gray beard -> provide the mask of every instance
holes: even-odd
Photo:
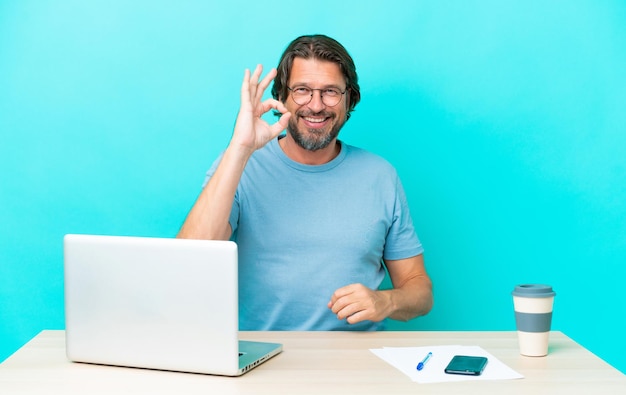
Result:
[[[340,130],[344,123],[336,123],[328,133],[321,133],[316,130],[309,130],[309,134],[302,133],[298,128],[295,121],[290,119],[287,130],[297,144],[304,149],[310,151],[315,151],[326,148],[333,140],[337,138]]]

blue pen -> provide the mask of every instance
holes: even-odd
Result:
[[[429,352],[426,356],[422,361],[418,363],[417,368],[418,371],[421,371],[432,356],[432,352]]]

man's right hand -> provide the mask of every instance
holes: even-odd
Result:
[[[178,238],[213,239],[219,239],[226,240],[231,236],[232,230],[229,222],[229,218],[236,190],[247,161],[254,151],[262,147],[286,129],[291,115],[280,101],[272,99],[262,100],[263,94],[276,74],[276,69],[271,70],[263,79],[259,81],[263,66],[258,65],[252,75],[247,69],[241,89],[241,104],[232,138],[217,169],[203,190],[192,208],[178,234]],[[273,109],[283,114],[276,123],[270,125],[261,118],[265,113]]]
[[[250,71],[246,70],[241,89],[241,102],[230,147],[248,150],[247,154],[250,155],[256,150],[262,147],[286,129],[291,115],[282,102],[274,99],[268,99],[262,102],[263,94],[276,75],[276,70],[272,69],[263,79],[259,81],[263,68],[259,64],[251,76]],[[270,125],[269,123],[262,119],[263,115],[273,109],[283,114],[276,123]]]

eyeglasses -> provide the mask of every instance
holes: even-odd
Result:
[[[294,102],[299,105],[305,105],[311,102],[314,91],[320,91],[321,99],[323,104],[329,107],[336,106],[341,100],[347,89],[342,92],[339,89],[333,88],[315,89],[304,86],[297,86],[293,88],[287,87],[287,88],[291,93]]]

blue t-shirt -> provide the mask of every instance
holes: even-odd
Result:
[[[277,138],[255,152],[247,163],[237,190],[230,218],[234,240],[239,246],[239,321],[241,330],[377,330],[382,324],[369,321],[353,324],[338,319],[327,306],[334,291],[349,284],[361,283],[373,290],[379,287],[385,274],[382,258],[393,260],[406,258],[421,254],[423,249],[414,229],[403,188],[395,170],[386,160],[364,150],[342,143],[339,155],[330,162],[322,165],[305,165],[289,159],[279,146]],[[206,183],[219,164],[219,157],[207,174]]]

